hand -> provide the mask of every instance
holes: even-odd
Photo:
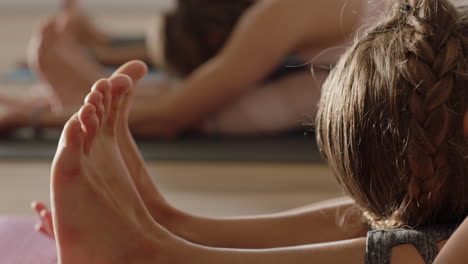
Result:
[[[53,225],[52,214],[44,203],[35,201],[31,203],[32,210],[33,208],[37,213],[39,215],[40,223],[36,224],[35,229],[40,232],[52,239],[55,239],[55,237],[53,229]]]

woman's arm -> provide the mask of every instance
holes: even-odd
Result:
[[[354,206],[354,202],[348,198],[341,198],[322,202],[294,210],[270,215],[245,217],[225,218],[209,218],[191,215],[179,211],[170,213],[171,218],[157,218],[159,222],[175,234],[187,240],[197,244],[214,247],[239,248],[273,248],[320,243],[365,237],[367,230],[367,225],[363,223],[358,209]]]
[[[122,64],[131,60],[141,60],[149,63],[150,61],[146,45],[144,41],[140,43],[134,43],[122,45],[114,45],[110,42],[102,45],[95,45],[90,47],[91,50],[95,58],[99,63],[107,65],[114,65],[119,66]]]
[[[163,206],[157,207],[158,212],[154,212],[155,208],[148,208],[152,213],[153,217],[163,226],[175,235],[192,243],[208,247],[250,249],[278,248],[338,241],[365,237],[368,227],[362,222],[358,211],[351,200],[346,198],[342,198],[322,202],[294,210],[270,215],[228,218],[211,218],[196,216]],[[33,208],[38,214],[42,222],[39,230],[52,238],[54,234],[46,230],[53,230],[53,224],[47,207],[43,203],[35,202]]]
[[[199,263],[246,264],[254,263],[257,264],[308,264],[312,263],[319,264],[362,264],[365,262],[366,246],[366,238],[359,238],[357,239],[346,240],[329,243],[300,246],[301,247],[292,247],[272,249],[254,250],[224,249],[226,248],[199,248],[195,252],[195,254],[189,255],[191,259],[195,259],[194,263]],[[410,263],[408,262],[401,262],[396,264]]]
[[[198,122],[209,114],[221,108],[242,94],[279,65],[284,57],[295,50],[301,43],[307,27],[309,18],[312,14],[295,1],[260,1],[248,10],[243,16],[224,47],[219,54],[200,67],[167,98],[161,104],[155,105],[150,109],[146,110],[144,114],[135,115],[134,122],[151,123],[155,126],[163,125],[178,131],[194,126],[196,127]],[[148,133],[151,131],[151,127],[147,127]],[[155,122],[148,122],[148,120],[155,120]]]
[[[444,264],[448,263],[453,264],[459,264],[466,263],[468,258],[468,245],[467,241],[468,237],[468,217],[462,224],[455,232],[444,246],[438,255],[434,263],[435,264]]]
[[[350,15],[355,9],[347,7],[346,3],[352,3],[353,7],[362,8],[362,1],[334,1],[324,0],[314,1],[306,0],[284,1],[271,0],[273,1],[260,1],[244,14],[223,48],[217,55],[192,73],[190,77],[169,95],[162,103],[140,112],[133,121],[147,124],[146,132],[150,134],[153,126],[157,131],[161,125],[176,133],[191,127],[196,127],[201,120],[234,100],[267,76],[273,69],[279,65],[286,56],[300,49],[311,46],[317,49],[326,46],[332,45],[347,38],[357,20],[355,15]]]

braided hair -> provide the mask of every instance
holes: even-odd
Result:
[[[158,38],[150,41],[150,45],[159,47],[148,47],[152,49],[158,48],[163,50],[155,63],[158,68],[163,71],[178,77],[185,77],[202,64],[209,60],[222,48],[242,14],[253,4],[254,0],[218,0],[214,1],[210,0],[177,0],[177,9],[163,14],[161,23],[157,24],[159,33],[152,38]]]
[[[317,138],[321,150],[340,182],[363,210],[363,216],[375,228],[417,227],[422,225],[456,223],[466,218],[468,207],[468,143],[463,131],[464,116],[467,112],[468,94],[468,18],[468,7],[455,7],[447,0],[400,0],[393,2],[390,15],[372,29],[345,54],[329,76],[323,87],[317,120]]]

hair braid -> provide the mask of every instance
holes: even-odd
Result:
[[[430,224],[455,223],[464,219],[468,211],[468,165],[466,161],[468,146],[463,127],[463,119],[467,111],[468,97],[468,35],[468,7],[455,7],[447,0],[393,0],[394,7],[387,18],[372,29],[346,52],[332,71],[323,86],[317,121],[317,138],[320,148],[340,182],[363,210],[363,215],[374,228],[392,228],[406,226],[413,227]]]
[[[437,212],[430,210],[422,210],[418,208],[441,208],[443,201],[439,198],[444,196],[444,192],[448,191],[444,186],[451,174],[451,168],[448,161],[449,157],[448,139],[453,128],[454,114],[447,105],[453,95],[457,71],[460,62],[466,60],[459,33],[455,29],[459,22],[453,7],[444,1],[426,1],[413,1],[412,9],[407,12],[410,14],[403,14],[406,23],[410,29],[407,36],[402,35],[407,41],[407,68],[400,73],[402,77],[413,88],[409,95],[408,105],[411,114],[407,153],[409,172],[405,174],[408,185],[408,191],[402,203],[403,210],[399,212],[401,218],[418,218],[404,220],[418,223],[423,222],[428,216]],[[421,212],[415,216],[414,212]]]

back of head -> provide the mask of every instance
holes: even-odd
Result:
[[[398,0],[393,2],[390,15],[380,24],[373,28],[346,53],[331,73],[323,87],[317,122],[317,138],[322,152],[329,162],[340,182],[361,207],[367,220],[376,228],[414,227],[422,225],[453,223],[465,219],[468,209],[468,166],[466,161],[468,146],[463,130],[463,118],[467,110],[468,96],[468,9],[464,7],[454,7],[448,0]]]
[[[162,16],[157,30],[159,34],[154,35],[152,40],[150,40],[150,45],[158,47],[149,47],[150,49],[159,49],[157,59],[155,63],[161,70],[180,77],[184,77],[192,72],[192,71],[215,55],[222,47],[237,23],[241,15],[253,4],[254,0],[178,0],[176,9],[166,13]]]

